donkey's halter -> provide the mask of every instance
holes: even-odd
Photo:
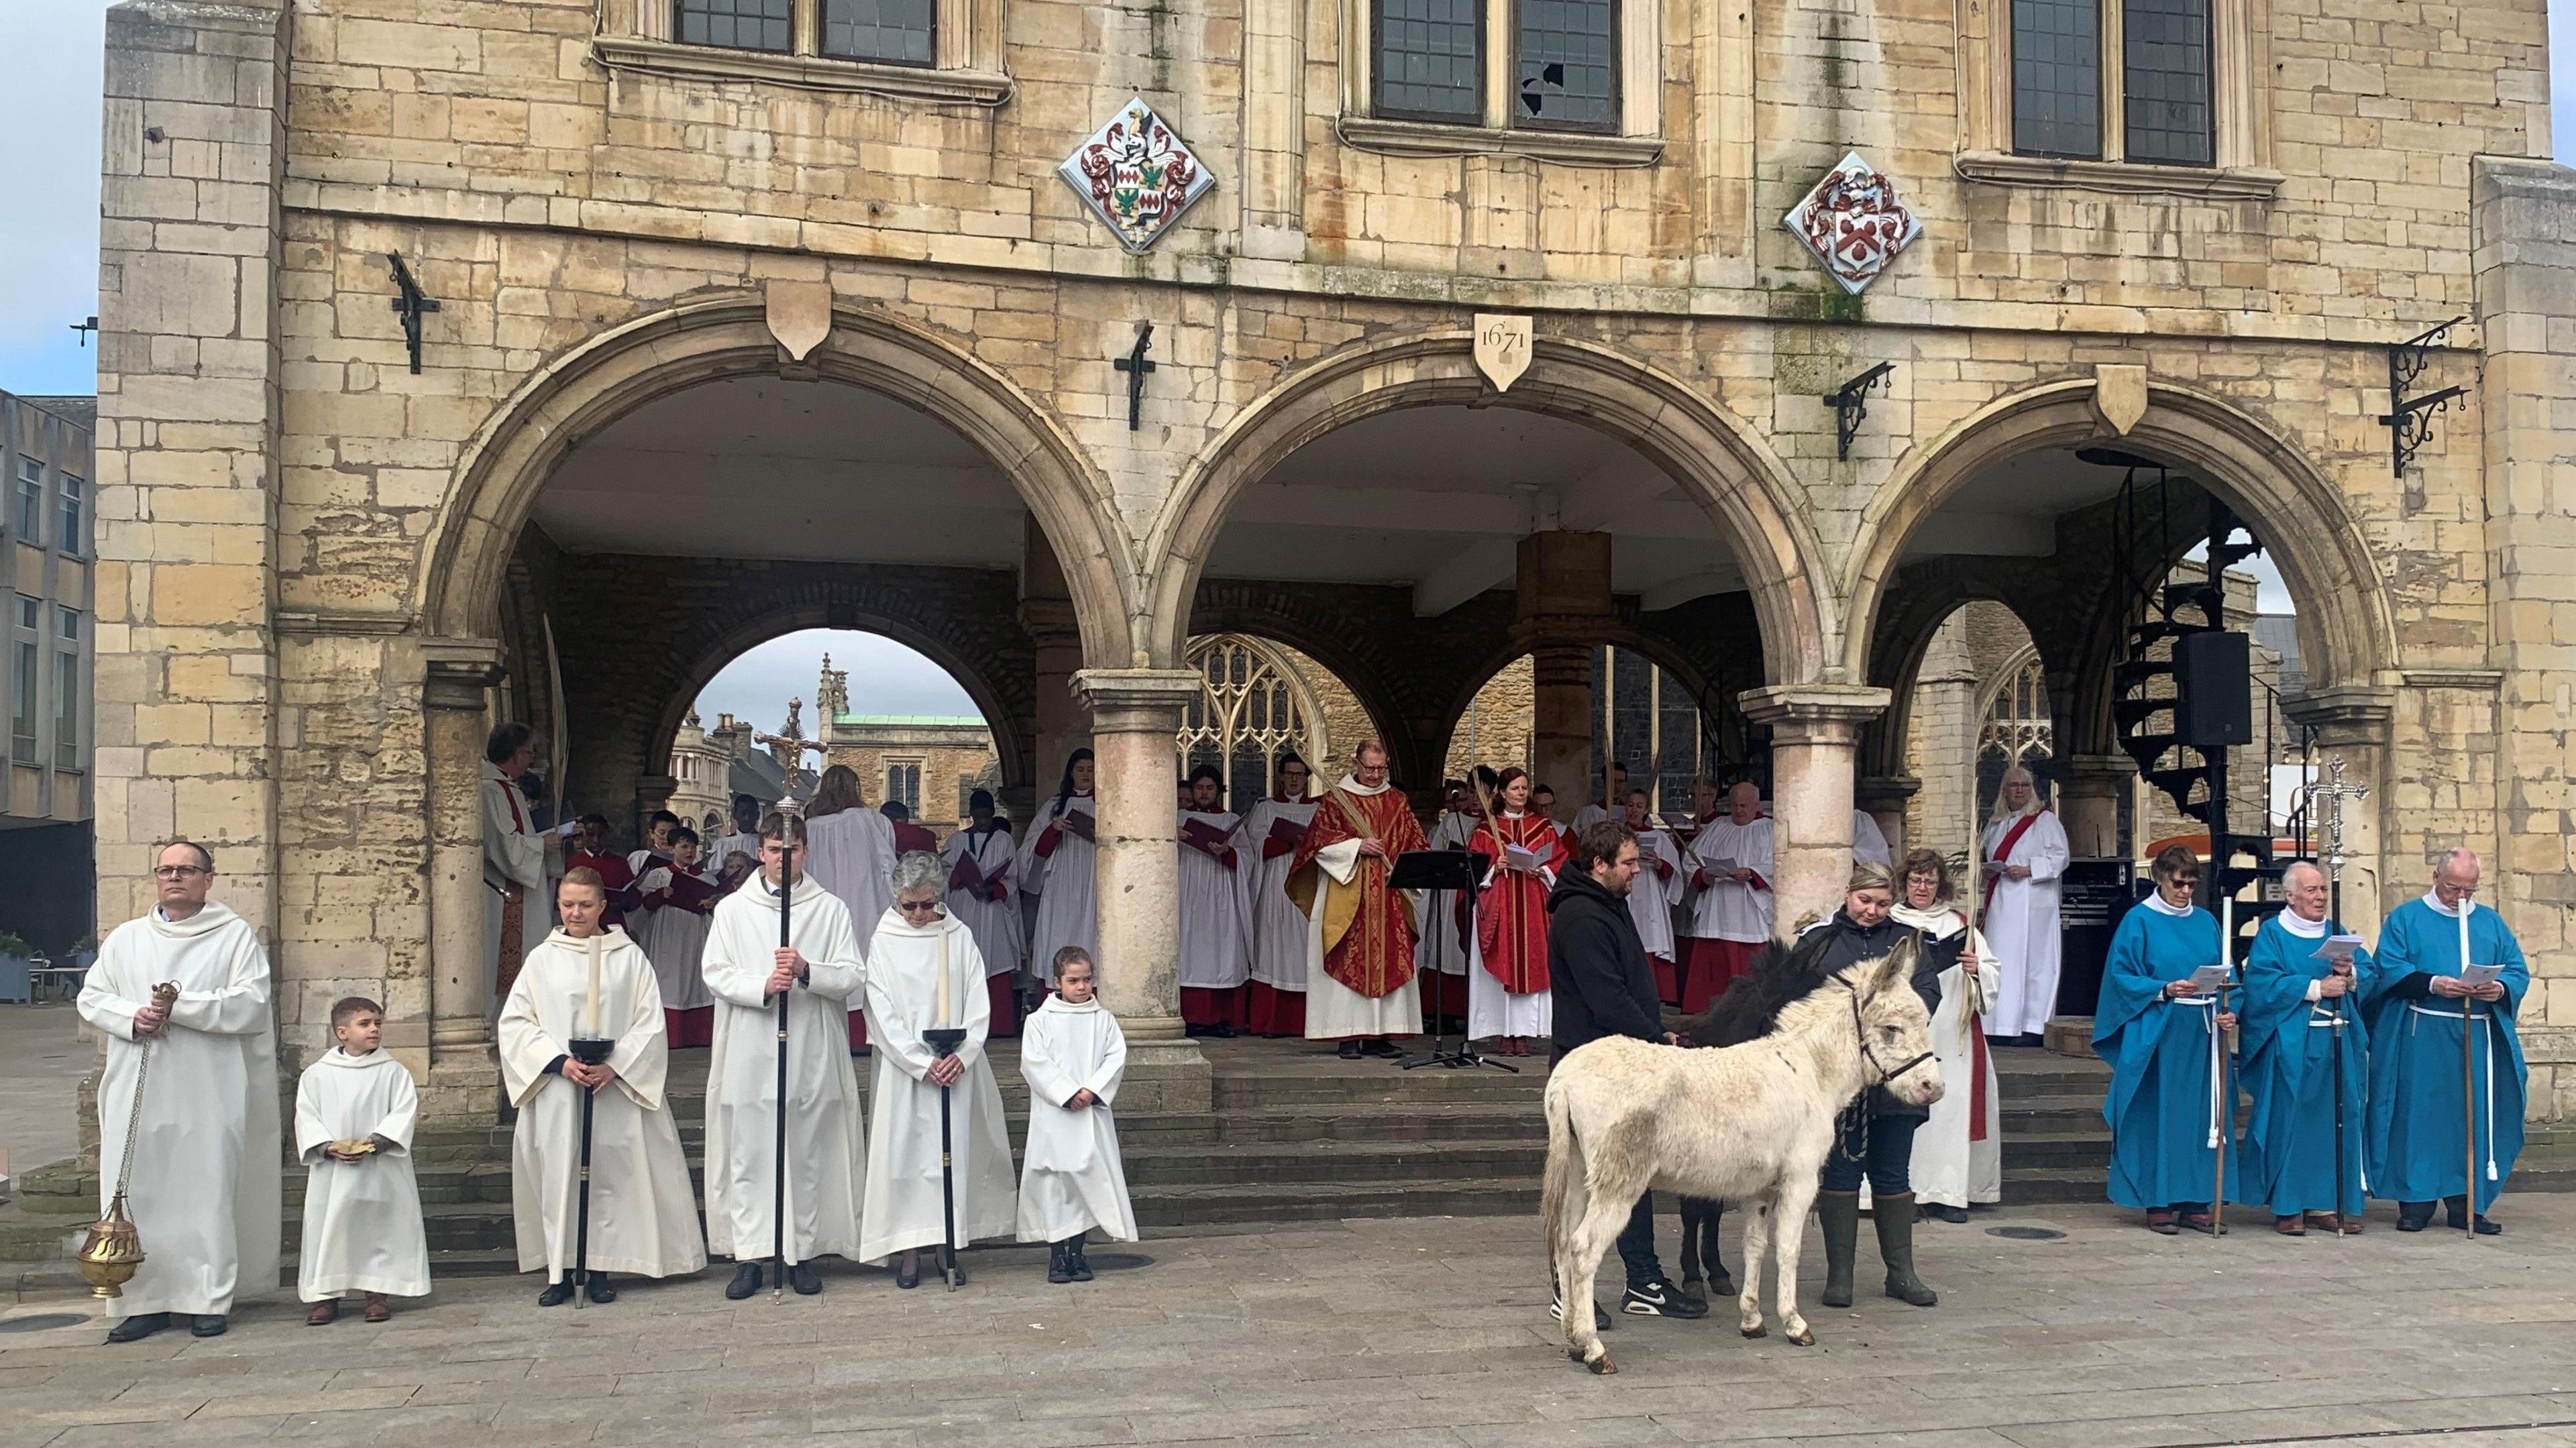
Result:
[[[1842,978],[1851,991],[1851,1008],[1857,1041],[1865,1059],[1879,1074],[1876,1085],[1885,1086],[1906,1073],[1934,1059],[1934,1053],[1929,1051],[1919,1053],[1892,1068],[1885,1066],[1879,1059],[1870,1041],[1861,1008],[1859,983],[1846,975]]]

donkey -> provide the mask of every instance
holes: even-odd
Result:
[[[1915,949],[1909,940],[1881,960],[1854,965],[1780,1011],[1776,1029],[1760,1039],[1718,1049],[1680,1050],[1625,1038],[1600,1039],[1564,1056],[1551,1073],[1544,1097],[1549,1143],[1543,1188],[1543,1217],[1554,1281],[1561,1285],[1568,1354],[1595,1373],[1616,1372],[1587,1309],[1599,1263],[1641,1195],[1653,1187],[1748,1205],[1739,1327],[1748,1339],[1766,1335],[1760,1297],[1765,1254],[1774,1261],[1774,1300],[1789,1342],[1804,1347],[1816,1339],[1796,1305],[1796,1275],[1804,1225],[1841,1112],[1872,1085],[1882,1085],[1910,1104],[1929,1105],[1942,1094],[1927,1012],[1911,986]]]

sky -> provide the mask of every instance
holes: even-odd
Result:
[[[0,53],[12,57],[7,82],[0,93],[0,195],[16,203],[0,215],[0,390],[29,395],[94,392],[95,354],[70,327],[96,312],[96,205],[100,156],[99,88],[103,65],[103,17],[110,0],[0,0]],[[2576,159],[2576,0],[2549,0],[2551,20],[2555,150],[2559,157]],[[779,660],[780,678],[802,677],[756,707],[765,728],[776,724],[763,711],[782,709],[785,697],[812,691],[813,666]],[[900,692],[929,688],[936,666],[921,658]],[[2273,574],[2265,578],[2264,608],[2287,609],[2288,597]],[[872,712],[965,712],[944,707],[937,710],[868,709]],[[757,649],[738,668],[770,655]]]
[[[863,714],[981,717],[981,712],[957,679],[929,657],[883,636],[856,631],[816,629],[789,634],[753,648],[722,669],[700,693],[696,707],[703,723],[712,725],[721,713],[730,713],[764,731],[775,732],[784,721],[789,700],[802,699],[804,736],[817,739],[816,696],[822,659],[828,653],[836,671],[847,672],[852,712]]]

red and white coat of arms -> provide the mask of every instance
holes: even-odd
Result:
[[[1922,230],[1920,222],[1898,198],[1893,182],[1851,151],[1786,216],[1783,223],[1849,294],[1860,294]]]
[[[1127,251],[1144,252],[1182,212],[1215,184],[1190,147],[1139,97],[1132,97],[1119,113],[1082,143],[1058,166],[1059,173],[1087,206],[1111,228]]]

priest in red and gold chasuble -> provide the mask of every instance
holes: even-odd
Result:
[[[1403,792],[1383,785],[1373,792],[1353,788],[1354,778],[1348,777],[1324,796],[1295,854],[1287,888],[1293,902],[1311,915],[1320,905],[1324,972],[1334,981],[1363,997],[1382,998],[1412,982],[1417,931],[1408,898],[1385,884],[1395,856],[1428,847]],[[1358,852],[1350,878],[1344,883],[1326,869],[1328,850],[1369,840],[1377,842],[1380,853]]]

